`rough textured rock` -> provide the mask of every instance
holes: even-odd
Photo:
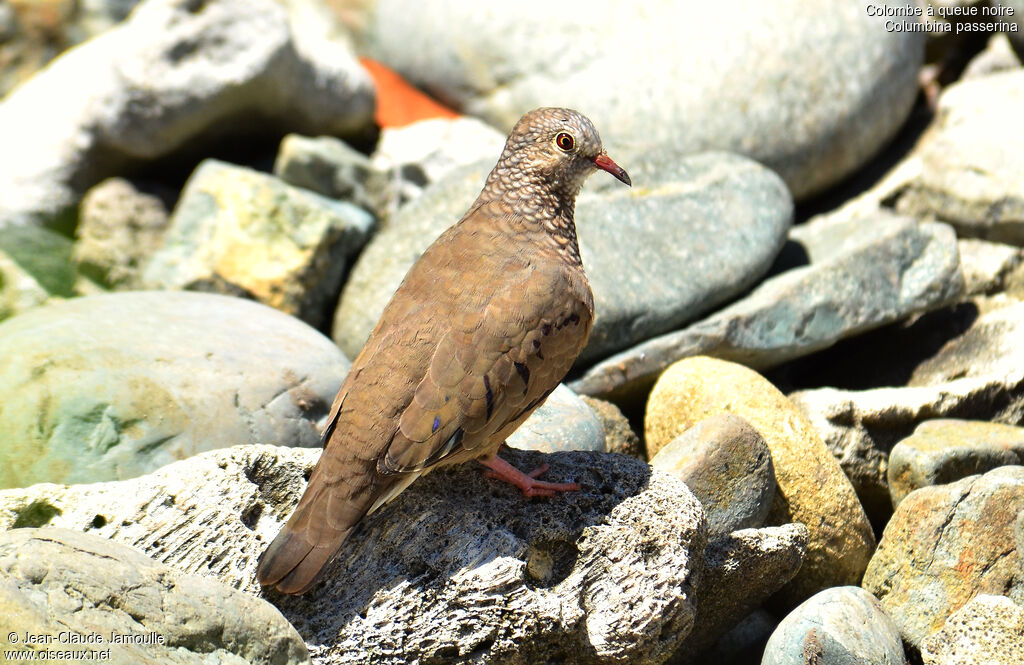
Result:
[[[647,457],[644,445],[621,410],[615,404],[587,396],[581,396],[582,401],[587,404],[601,423],[605,438],[605,448],[607,452],[625,454],[646,461]]]
[[[827,589],[810,598],[795,609],[781,621],[766,645],[762,665],[791,665],[795,663],[819,663],[831,665],[904,665],[905,659],[899,631],[875,597],[858,587],[847,586]]]
[[[254,442],[311,446],[319,442],[318,420],[325,416],[349,364],[329,339],[293,318],[249,301],[210,294],[162,292],[130,292],[74,299],[37,309],[0,323],[0,487],[23,486],[38,482],[90,482],[135,476],[204,450]]]
[[[396,0],[376,1],[367,37],[375,56],[438,97],[507,130],[524,111],[543,105],[567,105],[587,113],[599,128],[616,128],[610,147],[629,146],[637,155],[656,146],[672,145],[686,152],[715,149],[744,153],[780,173],[799,198],[842,178],[871,156],[898,130],[915,100],[917,71],[923,58],[924,34],[886,32],[882,19],[868,17],[861,4],[788,0],[782,3],[738,2],[723,13],[720,6],[659,0],[646,3],[643,11],[615,3],[567,2],[554,7],[540,0],[496,6],[481,14],[472,2],[441,0],[420,3],[413,9]]]
[[[310,663],[308,652],[299,634],[272,605],[206,577],[184,574],[157,562],[131,548],[94,535],[61,529],[25,529],[0,532],[0,609],[4,616],[4,648],[44,655],[70,652],[75,663],[106,659],[113,662],[195,664],[216,663],[284,665]],[[114,644],[114,636],[140,639],[140,643]],[[17,642],[10,640],[9,631],[21,636]],[[36,637],[30,642],[24,639],[27,633]]]
[[[791,236],[805,247],[812,264],[790,270],[765,281],[747,296],[715,314],[684,329],[657,337],[613,356],[589,369],[572,387],[583,394],[627,398],[645,390],[665,367],[684,357],[707,354],[763,370],[827,347],[839,340],[895,321],[914,313],[946,304],[964,291],[955,235],[949,226],[938,224],[918,224],[913,220],[885,215],[870,221],[861,219],[815,228],[795,228]]]
[[[110,289],[128,290],[139,287],[139,273],[143,264],[157,248],[167,226],[169,213],[166,206],[159,197],[141,192],[130,182],[122,178],[111,178],[100,183],[87,192],[81,203],[72,259],[76,269],[93,281]]]
[[[1024,464],[1024,428],[986,422],[937,419],[926,421],[918,426],[912,435],[896,444],[890,453],[887,474],[890,493],[894,508],[911,492],[922,487],[949,483],[971,475],[985,472],[1001,466]]]
[[[307,189],[327,197],[351,203],[371,212],[376,212],[380,206],[383,184],[382,176],[374,170],[368,157],[337,138],[327,136],[307,137],[291,133],[282,140],[273,168],[274,174],[289,184]]]
[[[337,201],[286,184],[271,176],[214,160],[205,160],[190,178],[174,212],[160,248],[151,256],[142,273],[143,283],[150,288],[210,291],[252,298],[319,327],[330,320],[330,310],[340,286],[349,258],[355,255],[368,238],[374,223],[372,215],[350,204]]]
[[[801,522],[808,527],[807,557],[796,578],[780,592],[781,602],[793,606],[823,588],[859,582],[875,544],[873,533],[851,485],[834,458],[798,410],[773,386],[752,370],[736,364],[705,357],[695,357],[678,362],[664,372],[650,395],[645,420],[645,436],[649,452],[655,454],[671,440],[701,420],[720,413],[731,413],[744,417],[763,436],[770,450],[778,487],[769,523]]]
[[[155,159],[212,139],[256,130],[344,135],[365,130],[371,122],[373,95],[369,80],[346,47],[305,29],[292,31],[285,10],[273,0],[145,0],[122,24],[71,50],[0,102],[0,143],[9,157],[0,162],[0,223],[51,222],[75,204],[87,188],[108,177],[124,173],[142,161]]]
[[[895,192],[888,203],[901,213],[919,217],[931,217],[953,224],[960,235],[981,238],[1024,246],[1024,137],[1018,132],[1007,132],[1006,128],[1015,126],[1024,111],[1024,70],[1015,70],[957,83],[945,90],[940,99],[936,123],[914,152],[921,164],[920,174],[908,184]]]
[[[790,396],[834,454],[853,483],[866,509],[876,524],[884,524],[892,509],[887,478],[889,452],[897,442],[909,436],[920,423],[937,417],[1019,424],[1024,423],[1024,348],[1019,342],[1024,327],[1024,303],[1009,301],[1005,305],[981,312],[965,330],[909,373],[909,386],[861,390],[817,389],[794,392]]]
[[[982,475],[972,476],[950,484],[923,488],[910,494],[900,503],[888,524],[864,577],[863,587],[876,595],[899,628],[906,643],[919,650],[927,637],[941,628],[950,615],[979,593],[1004,594],[1019,604],[1024,600],[1024,466],[1004,466]]]
[[[607,451],[604,429],[591,408],[578,396],[563,384],[559,384],[540,408],[515,432],[507,439],[507,444],[515,448],[545,452],[580,450],[603,452]]]
[[[663,149],[623,163],[634,181],[633,190],[612,189],[615,180],[594,175],[579,198],[575,214],[583,261],[595,295],[596,321],[581,360],[593,359],[678,326],[745,290],[764,274],[781,246],[790,223],[792,204],[783,182],[760,165],[730,154],[683,155]],[[335,318],[333,338],[350,356],[359,350],[409,267],[443,230],[457,221],[473,202],[494,159],[456,171],[407,206],[372,239],[356,263],[343,292]]]
[[[417,481],[391,504],[367,520],[346,546],[326,580],[305,596],[270,598],[306,640],[316,663],[364,663],[369,653],[376,663],[437,662],[537,663],[559,658],[566,663],[663,662],[691,630],[695,613],[694,596],[702,568],[706,534],[701,506],[680,482],[623,455],[575,452],[547,455],[551,478],[574,478],[582,488],[552,500],[525,501],[516,488],[491,481],[470,464],[439,470]],[[19,518],[77,530],[89,530],[138,549],[180,570],[214,576],[232,586],[256,592],[254,573],[257,557],[295,506],[318,452],[310,449],[247,446],[209,452],[134,480],[67,487],[44,485],[0,492],[0,528],[8,528]],[[537,466],[541,454],[508,450],[507,459],[522,468]]]
[[[74,296],[76,278],[71,266],[72,242],[63,236],[45,229],[32,227],[9,227],[0,229],[0,321],[43,304],[51,300]]]
[[[743,418],[730,414],[721,414],[701,421],[665,445],[651,460],[652,467],[667,472],[682,480],[704,506],[710,541],[738,530],[764,526],[775,496],[776,484],[770,452],[762,436]]]
[[[788,524],[783,526],[740,530],[709,543],[705,551],[705,568],[697,595],[697,616],[693,630],[673,657],[672,663],[698,663],[709,662],[704,655],[724,634],[796,575],[805,559],[808,535],[806,527],[801,524]]]
[[[1024,660],[1024,608],[1003,596],[981,594],[972,599],[948,619],[941,630],[933,634],[925,641],[921,654],[924,665],[955,665],[981,663],[988,665],[1014,665]]]

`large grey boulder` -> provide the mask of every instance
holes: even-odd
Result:
[[[696,1],[650,0],[639,9],[630,3],[576,1],[553,4],[544,0],[494,4],[485,11],[469,0],[432,0],[411,5],[401,0],[380,0],[374,4],[366,39],[376,57],[440,98],[507,130],[524,111],[539,106],[570,106],[589,115],[603,134],[610,153],[618,160],[626,147],[636,155],[660,146],[673,146],[683,151],[726,150],[751,156],[781,174],[798,199],[829,186],[864,163],[893,136],[905,120],[917,93],[917,76],[924,54],[925,33],[886,30],[884,17],[868,15],[862,2],[780,1],[739,0],[725,5]],[[897,6],[897,0],[886,0],[877,6]]]
[[[126,292],[70,300],[39,308],[0,323],[0,487],[26,486],[38,482],[91,482],[132,477],[212,448],[254,443],[313,446],[319,442],[318,420],[325,417],[350,363],[326,337],[294,318],[247,300],[210,294],[179,292]]]
[[[50,222],[68,211],[91,185],[111,176],[125,173],[130,167],[218,137],[256,129],[345,135],[365,130],[371,122],[373,94],[369,79],[346,46],[307,29],[292,29],[286,10],[273,0],[146,0],[120,25],[68,51],[0,102],[0,145],[4,145],[4,158],[0,164],[0,223]]]

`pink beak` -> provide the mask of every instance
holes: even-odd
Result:
[[[631,181],[626,171],[618,165],[606,154],[602,152],[593,161],[596,167],[609,173],[628,186],[631,186]]]

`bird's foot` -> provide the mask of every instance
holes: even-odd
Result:
[[[486,477],[505,481],[518,487],[526,497],[543,496],[552,496],[559,492],[572,491],[578,491],[580,486],[576,483],[555,483],[537,480],[536,478],[546,472],[549,468],[546,463],[528,473],[524,473],[508,462],[495,455],[488,459],[479,461],[491,470],[484,473]]]

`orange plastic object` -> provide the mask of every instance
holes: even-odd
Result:
[[[380,128],[401,127],[420,120],[435,118],[458,118],[460,114],[436,101],[411,85],[397,73],[377,61],[360,57],[359,61],[372,77],[377,91],[377,103],[375,120]]]

